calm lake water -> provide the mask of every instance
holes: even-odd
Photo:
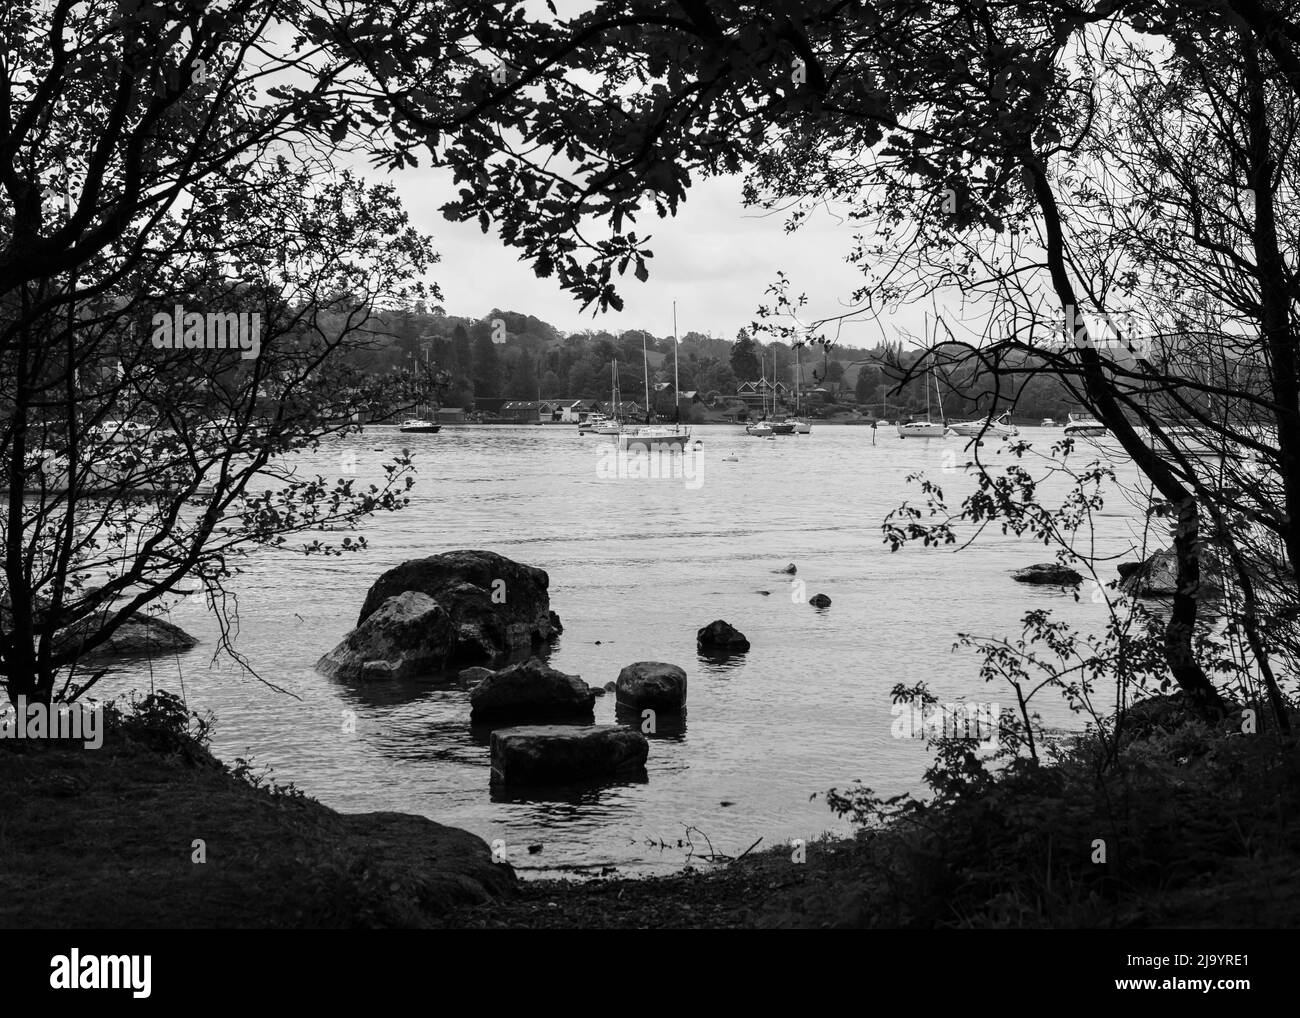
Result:
[[[961,440],[899,440],[893,431],[815,424],[813,434],[766,441],[747,437],[739,427],[702,427],[699,480],[601,477],[600,440],[567,427],[447,427],[438,435],[407,435],[378,426],[301,461],[301,471],[337,477],[344,458],[355,454],[358,478],[377,479],[387,453],[412,447],[420,472],[410,508],[367,522],[368,552],[338,559],[259,550],[231,586],[238,596],[237,648],[261,676],[293,695],[276,692],[212,653],[218,630],[196,597],[181,603],[169,616],[204,642],[175,661],[131,668],[100,689],[183,689],[191,707],[217,715],[214,749],[225,760],[247,756],[336,810],[414,812],[506,843],[509,860],[529,876],[613,865],[625,872],[669,871],[689,861],[678,842],[689,825],[706,834],[716,850],[736,855],[762,836],[764,846],[848,831],[813,794],[858,779],[881,792],[916,791],[930,758],[922,741],[891,738],[891,686],[925,680],[942,699],[1013,703],[1010,689],[983,685],[972,653],[951,650],[958,632],[1015,637],[1025,610],[1047,606],[1068,622],[1091,629],[1103,624],[1104,606],[1053,588],[1025,587],[1009,579],[1010,570],[1053,557],[1042,545],[989,531],[964,551],[912,547],[891,555],[879,525],[903,499],[921,497],[906,475],[922,469],[942,483],[953,505],[974,482],[947,468],[966,459]],[[490,789],[487,741],[470,730],[468,693],[442,684],[358,685],[329,680],[313,671],[314,662],[353,627],[366,591],[380,572],[404,560],[460,548],[490,549],[549,572],[551,604],[566,626],[550,663],[597,686],[613,680],[625,664],[646,659],[677,663],[689,673],[688,713],[684,730],[652,737],[646,783],[618,783],[545,797],[497,797]],[[754,645],[748,654],[717,666],[696,656],[695,631],[718,617],[738,626]],[[1132,539],[1134,511],[1117,495],[1096,522],[1101,548],[1120,552]],[[804,598],[825,592],[833,605],[815,611],[777,570],[796,562]],[[1075,727],[1081,722],[1053,700],[1040,705],[1049,723]],[[596,700],[596,722],[614,722],[613,695]],[[1062,432],[1028,428],[1023,435],[1044,448]],[[356,711],[356,734],[341,732],[347,710]]]

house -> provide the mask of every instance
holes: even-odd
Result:
[[[765,406],[770,411],[774,403],[780,407],[792,398],[792,391],[783,383],[763,379],[753,382],[745,382],[738,386],[736,398],[743,402],[748,408],[761,413]]]
[[[441,407],[436,412],[436,419],[438,423],[451,424],[463,423],[465,419],[465,413],[463,408],[457,407]]]
[[[561,401],[561,420],[566,423],[582,423],[593,413],[598,411],[600,405],[598,401],[586,399]]]
[[[509,400],[504,397],[476,397],[474,401],[474,411],[480,414],[486,414],[499,415],[503,407]]]
[[[631,421],[638,421],[643,419],[645,415],[645,410],[640,404],[634,401],[620,401],[617,406],[608,400],[597,404],[598,411],[612,417],[617,416],[620,420]]]
[[[651,404],[656,414],[663,416],[666,415],[671,416],[674,409],[674,386],[672,382],[665,381],[654,383],[651,388]]]
[[[525,424],[539,423],[544,420],[549,420],[551,413],[550,405],[536,400],[507,400],[498,411],[499,418],[512,423]]]

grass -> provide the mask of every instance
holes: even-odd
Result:
[[[841,799],[865,821],[884,812],[855,838],[811,842],[804,863],[792,861],[790,848],[756,853],[728,866],[656,878],[517,883],[510,867],[493,863],[482,839],[420,817],[398,814],[344,815],[253,773],[241,760],[232,768],[214,759],[175,703],[115,716],[100,751],[0,740],[0,926],[45,928],[276,927],[611,928],[780,927],[828,928],[1291,927],[1300,916],[1300,754],[1271,735],[1208,727],[1174,706],[1126,738],[1112,766],[1100,769],[1100,744],[1094,736],[1070,739],[1042,766],[1019,764],[990,775],[941,774],[933,801],[883,804],[860,789]],[[194,839],[203,839],[207,862],[194,862]]]

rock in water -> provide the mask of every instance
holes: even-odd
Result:
[[[825,608],[831,605],[831,599],[826,595],[822,593],[818,593],[809,599],[809,604],[816,608]]]
[[[103,643],[79,655],[78,661],[91,661],[115,658],[156,657],[187,650],[195,646],[199,641],[179,627],[161,618],[137,615],[128,619]],[[56,653],[68,650],[83,642],[99,629],[102,621],[98,616],[74,624],[56,634],[53,643]]]
[[[735,653],[749,651],[750,643],[744,635],[724,620],[716,620],[697,631],[697,650],[704,652],[722,652]]]
[[[440,604],[423,593],[407,591],[389,598],[335,648],[320,658],[315,668],[323,674],[345,680],[368,680],[401,679],[434,672],[444,667],[449,650],[455,644],[452,619]]]
[[[1083,577],[1075,570],[1056,563],[1039,563],[1015,571],[1012,575],[1014,580],[1024,583],[1042,585],[1076,586],[1082,583]]]
[[[625,667],[621,670],[616,683],[617,703],[636,709],[648,707],[656,710],[670,713],[679,712],[684,708],[687,694],[687,676],[684,670],[675,665],[661,662],[636,662]]]
[[[1119,590],[1125,594],[1140,597],[1173,597],[1178,591],[1176,552],[1173,548],[1158,550],[1144,561],[1129,569],[1126,575],[1121,568],[1122,579]],[[1201,554],[1200,559],[1200,593],[1204,595],[1216,595],[1222,592],[1221,578],[1216,564],[1209,554]]]
[[[491,765],[491,784],[538,785],[567,783],[618,775],[643,776],[648,753],[648,741],[642,734],[619,725],[545,725],[504,728],[492,732],[490,743]]]
[[[477,722],[512,720],[518,721],[563,718],[591,719],[595,695],[578,676],[568,675],[548,666],[536,656],[528,660],[495,672],[482,679],[470,692],[471,720]]]
[[[779,573],[793,575],[797,573],[797,568],[794,563],[790,563],[782,569],[775,571]]]
[[[489,551],[459,550],[406,562],[382,574],[369,590],[358,619],[359,627],[389,598],[411,590],[432,597],[449,615],[453,626],[446,657],[446,667],[491,664],[528,651],[555,638],[561,630],[559,618],[549,609],[549,576],[544,570],[524,565]]]

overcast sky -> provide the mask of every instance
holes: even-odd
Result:
[[[808,294],[807,319],[843,313],[860,275],[843,260],[852,242],[853,227],[821,211],[793,235],[784,233],[783,217],[742,206],[740,178],[718,178],[697,182],[675,219],[657,219],[652,212],[637,222],[637,233],[652,236],[649,281],[638,283],[630,270],[618,288],[625,301],[625,311],[594,316],[561,290],[554,278],[541,279],[497,238],[495,227],[485,236],[476,223],[450,223],[437,208],[454,196],[450,173],[422,167],[392,175],[416,228],[432,234],[443,261],[433,269],[449,314],[481,317],[494,307],[535,315],[567,333],[586,328],[620,331],[642,327],[661,337],[672,333],[672,301],[677,300],[679,336],[693,330],[732,340],[740,327],[750,324],[760,303],[772,303],[764,291],[782,269],[791,280],[791,292]],[[920,332],[920,309],[893,320],[850,323],[841,330],[840,344],[870,347],[883,338],[896,339],[896,323]]]

